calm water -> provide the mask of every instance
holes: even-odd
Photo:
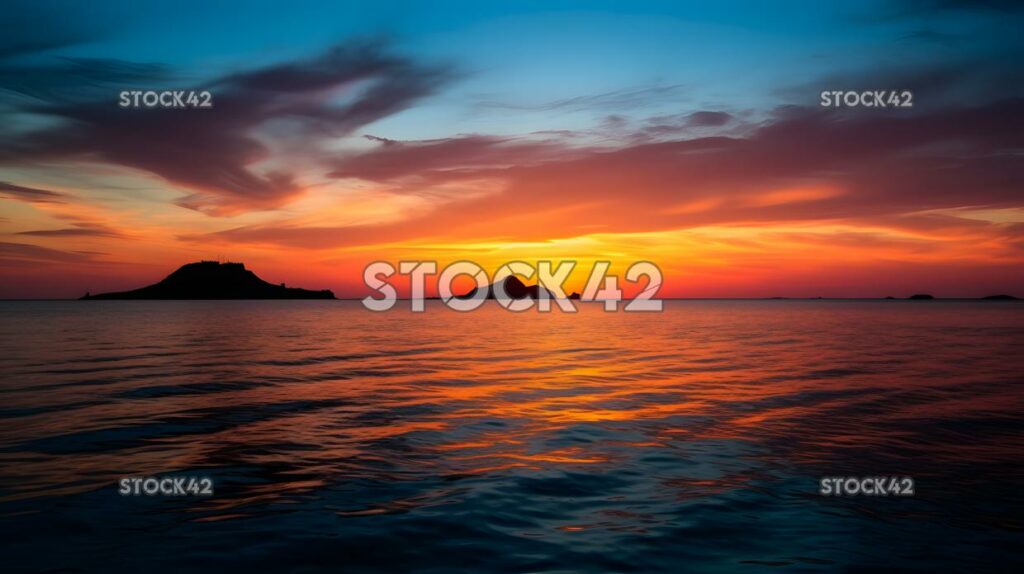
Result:
[[[610,572],[876,571],[881,568],[976,571],[1023,565],[1024,491],[1024,304],[1009,302],[670,302],[663,314],[605,314],[592,305],[575,315],[506,312],[492,307],[466,315],[431,306],[426,314],[366,312],[357,302],[0,302],[0,553],[3,572],[66,571]],[[817,493],[821,476],[913,476],[917,491],[913,498],[825,497]],[[186,475],[212,477],[215,493],[208,497],[127,497],[117,494],[121,476]]]

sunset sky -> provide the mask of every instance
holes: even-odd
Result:
[[[135,2],[5,3],[0,30],[0,298],[62,298],[152,284],[186,262],[208,259],[241,261],[268,281],[361,297],[363,267],[374,260],[475,260],[492,269],[506,260],[575,259],[583,263],[568,288],[580,288],[592,260],[611,259],[617,272],[636,259],[652,260],[665,271],[664,297],[904,296],[920,292],[955,298],[1024,292],[1024,16],[1020,2],[939,0],[902,2],[800,3],[564,2],[292,2],[178,2],[144,7]],[[915,94],[913,109],[823,109],[818,96],[825,89],[909,89]],[[126,109],[118,106],[118,91],[133,89],[209,89],[213,109]]]

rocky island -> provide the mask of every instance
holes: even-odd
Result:
[[[241,263],[223,263],[216,261],[201,261],[184,265],[156,284],[129,291],[105,293],[95,295],[87,294],[80,299],[89,300],[144,300],[148,299],[181,300],[213,299],[217,300],[236,299],[336,299],[331,290],[317,291],[271,284],[261,279]]]
[[[525,299],[523,298],[537,299],[541,297],[542,290],[547,293],[548,298],[555,298],[551,292],[539,285],[527,285],[514,276],[508,276],[503,280],[504,293],[510,299]],[[498,291],[494,285],[489,285],[485,288],[487,292],[486,299],[494,299],[498,298]],[[465,299],[472,298],[477,295],[477,288],[475,287],[457,298]],[[574,293],[576,299],[579,299],[579,295]]]

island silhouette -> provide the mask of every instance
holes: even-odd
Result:
[[[331,290],[314,290],[276,285],[263,280],[239,262],[200,261],[183,265],[158,283],[128,291],[103,293],[94,295],[87,293],[79,299],[86,300],[197,300],[205,299],[218,300],[241,299],[337,299]],[[545,291],[550,298],[555,298],[551,292],[538,284],[528,286],[515,276],[508,276],[503,281],[504,290],[510,299],[539,299]],[[998,301],[1017,301],[1017,297],[1006,294],[984,296],[977,300]],[[484,287],[487,299],[497,299],[497,291],[493,283]],[[932,300],[936,298],[929,294],[919,293],[909,296],[906,300]],[[455,297],[459,299],[473,298],[477,293],[476,287]],[[573,292],[566,297],[571,300],[581,300],[579,292]],[[790,299],[787,297],[769,297],[768,299]],[[886,300],[894,300],[889,295]]]
[[[542,292],[546,292],[548,297],[552,299],[556,298],[550,291],[538,284],[534,285],[526,285],[521,280],[511,274],[503,280],[503,285],[505,293],[509,299],[523,299],[525,298],[536,299],[540,298]],[[487,294],[485,299],[494,299],[498,298],[494,283],[485,287]],[[477,288],[475,287],[461,295],[457,295],[456,298],[463,299],[473,298],[477,293]],[[579,293],[574,292],[567,298],[577,300],[581,299]]]
[[[114,300],[177,299],[181,300],[214,299],[335,299],[333,292],[329,290],[317,291],[271,284],[261,279],[241,263],[210,261],[201,261],[183,265],[158,283],[130,291],[105,293],[94,295],[88,293],[80,299],[93,300]]]

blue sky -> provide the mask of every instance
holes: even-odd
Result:
[[[766,111],[779,104],[813,102],[817,95],[813,83],[830,74],[882,68],[908,68],[935,60],[937,56],[964,57],[966,52],[1005,54],[1012,22],[951,10],[914,10],[893,2],[824,3],[818,2],[486,2],[246,2],[201,2],[150,3],[120,2],[69,3],[61,12],[47,10],[44,22],[60,15],[62,25],[86,40],[61,51],[62,55],[164,63],[196,85],[223,73],[313,55],[325,47],[354,36],[387,36],[399,50],[422,59],[453,65],[461,74],[460,79],[415,107],[368,127],[388,138],[417,139],[444,137],[456,131],[507,134],[546,129],[579,129],[609,114],[629,115],[596,101],[590,110],[583,106],[539,112],[534,108],[573,98],[653,88],[662,96],[647,98],[631,115],[655,115],[685,108]],[[803,95],[778,91],[811,83]]]

